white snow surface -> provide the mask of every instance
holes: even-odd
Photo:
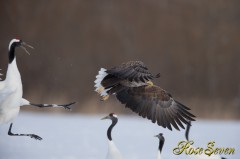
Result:
[[[12,130],[13,133],[33,133],[41,136],[43,140],[39,141],[26,137],[12,137],[7,135],[9,124],[0,125],[0,159],[83,159],[105,159],[108,151],[108,142],[106,133],[111,121],[107,121],[99,120],[107,114],[93,116],[95,115],[70,114],[64,115],[45,113],[31,113],[21,112],[14,122]],[[185,155],[173,155],[173,148],[177,147],[179,141],[185,140],[184,134],[186,130],[178,131],[176,130],[170,131],[150,122],[147,120],[135,115],[129,116],[122,115],[118,115],[119,120],[118,124],[114,127],[112,134],[113,139],[118,148],[125,159],[155,159],[157,155],[158,144],[159,142],[157,138],[153,136],[161,132],[164,134],[165,142],[161,156],[167,159],[185,159],[189,157]],[[209,141],[216,141],[215,147],[235,147],[235,154],[230,156],[224,155],[223,156],[229,159],[240,159],[240,141],[239,137],[240,131],[240,121],[223,121],[199,120],[192,123],[189,138],[195,142],[194,146],[206,148]]]

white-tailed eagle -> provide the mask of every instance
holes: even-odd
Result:
[[[137,113],[144,118],[146,118],[159,125],[165,128],[172,130],[172,125],[175,129],[180,130],[179,126],[185,130],[184,124],[186,124],[190,121],[195,121],[194,115],[189,112],[190,109],[172,98],[171,94],[164,90],[158,86],[154,85],[151,80],[160,76],[159,74],[155,75],[151,74],[146,67],[143,62],[139,61],[128,61],[130,62],[124,63],[119,66],[108,69],[101,68],[96,78],[95,83],[95,91],[99,93],[102,100],[107,100],[110,95],[114,94],[121,103],[124,104],[134,112]]]

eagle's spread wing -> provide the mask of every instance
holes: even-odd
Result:
[[[148,70],[148,68],[142,63],[144,62],[138,61],[129,61],[131,62],[124,63],[117,67],[115,67],[106,71],[109,74],[121,79],[126,79],[126,80],[139,82],[140,81],[145,82],[150,80],[154,78],[155,77],[159,77],[159,74],[155,76],[151,74]]]
[[[171,124],[175,129],[179,130],[179,126],[184,129],[183,123],[188,124],[187,120],[194,121],[193,117],[195,117],[195,116],[188,112],[189,108],[178,102],[173,99],[170,94],[165,91],[159,87],[153,85],[153,86],[147,85],[149,86],[145,86],[137,87],[127,88],[117,93],[117,98],[122,104],[126,104],[126,107],[130,108],[133,111],[137,113],[141,116],[145,118],[147,117],[150,120],[154,123],[157,122],[158,124],[159,125],[169,129],[172,130]]]

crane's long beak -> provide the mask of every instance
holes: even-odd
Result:
[[[33,49],[35,48],[30,45],[24,42],[22,42],[20,47],[29,55],[30,55],[30,54],[26,48],[23,46],[26,46],[32,49]]]
[[[102,118],[100,119],[102,120],[109,119],[109,116],[107,116]]]

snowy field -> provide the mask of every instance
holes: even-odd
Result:
[[[9,124],[0,125],[0,159],[105,159],[107,151],[107,138],[106,133],[107,129],[110,124],[110,120],[101,120],[99,119],[108,114],[94,116],[80,115],[64,115],[31,113],[25,113],[21,112],[19,117],[14,122],[12,132],[15,133],[34,133],[42,137],[43,141],[39,141],[26,137],[11,137],[7,135]],[[184,140],[184,131],[169,131],[158,126],[148,121],[137,116],[127,116],[119,115],[119,122],[113,130],[113,140],[120,150],[126,159],[155,159],[157,154],[158,140],[153,136],[161,132],[165,135],[165,143],[162,154],[164,159],[184,159],[188,158],[184,155],[177,156],[172,153],[173,148],[176,147],[178,142]],[[209,141],[216,141],[216,147],[233,147],[236,149],[234,155],[230,156],[224,156],[230,159],[240,159],[240,121],[212,121],[200,120],[192,124],[190,135],[190,139],[195,140],[195,147],[202,146],[204,149]]]

